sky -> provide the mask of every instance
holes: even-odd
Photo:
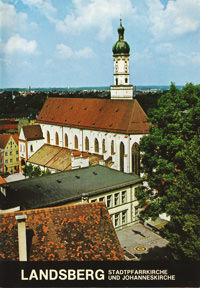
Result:
[[[130,84],[135,85],[170,85],[171,81],[178,85],[184,85],[189,82],[200,85],[200,0],[0,0],[0,88],[57,87],[82,87],[109,86],[113,84],[113,64],[112,47],[118,39],[117,29],[122,17],[122,23],[125,29],[125,40],[130,44]]]

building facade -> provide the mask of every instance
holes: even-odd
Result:
[[[1,173],[6,173],[6,172],[10,173],[14,173],[19,171],[19,161],[18,142],[18,134],[0,134],[0,167]]]

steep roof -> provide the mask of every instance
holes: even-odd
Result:
[[[43,135],[40,125],[29,125],[27,126],[23,126],[22,129],[23,129],[25,138],[30,141],[32,140],[36,140],[43,139]]]
[[[149,124],[147,121],[147,116],[139,104],[136,99],[132,100],[122,100],[100,99],[76,98],[48,98],[45,103],[37,119],[37,123],[42,123],[58,125],[88,129],[114,132],[132,134],[146,134],[149,130]]]
[[[0,184],[3,184],[8,182],[4,179],[4,178],[0,176]]]
[[[127,174],[104,166],[96,165],[93,166],[56,173],[49,175],[8,183],[6,189],[7,205],[4,209],[20,206],[24,209],[30,209],[62,205],[75,201],[80,200],[83,193],[87,193],[91,196],[121,188],[136,184],[142,181],[138,176],[131,174]]]
[[[12,134],[0,134],[0,148],[4,149],[6,146]]]
[[[78,151],[51,145],[48,144],[44,144],[41,148],[36,151],[28,160],[30,163],[61,171],[71,170],[71,154],[75,155],[73,156],[78,156],[82,155],[83,159],[85,157],[89,157],[89,161],[91,165],[99,164],[100,160],[103,160],[103,156],[99,155],[92,154]],[[109,168],[112,163],[109,158],[106,162],[105,160],[105,165]]]
[[[124,256],[118,239],[108,212],[104,203],[85,203],[82,204],[50,208],[25,211],[21,212],[9,213],[0,216],[0,231],[1,235],[0,248],[0,260],[14,261],[18,260],[18,243],[16,215],[27,214],[26,224],[30,257],[29,258],[30,261],[68,261],[73,260],[77,261],[100,260],[124,260]]]

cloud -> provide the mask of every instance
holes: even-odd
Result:
[[[159,0],[147,0],[147,4],[149,8],[149,17],[151,24],[151,31],[155,38],[174,38],[185,34],[191,32],[196,32],[200,27],[200,0],[170,0],[165,8]]]
[[[15,34],[14,36],[10,37],[8,41],[4,46],[4,52],[7,54],[14,54],[15,52],[19,52],[28,54],[32,54],[36,52],[37,47],[37,43],[35,40],[29,41],[23,38],[21,38],[19,34]]]
[[[57,44],[56,47],[58,54],[59,58],[66,59],[68,59],[72,57],[77,58],[89,58],[93,56],[94,56],[94,54],[93,50],[89,47],[85,47],[84,49],[78,50],[77,51],[72,49],[71,47],[67,46],[62,43],[61,44]]]
[[[57,9],[52,5],[51,0],[22,0],[23,3],[28,6],[33,8],[33,7],[38,9],[46,18],[52,22],[55,22],[55,15],[57,11]]]
[[[119,19],[121,15],[126,15],[126,17],[132,15],[136,10],[133,8],[130,0],[96,0],[72,0],[74,9],[71,13],[66,15],[65,19],[63,21],[59,20],[56,23],[56,27],[58,31],[65,33],[78,34],[87,29],[94,28],[98,30],[97,35],[100,40],[104,40],[112,34],[112,19]]]
[[[18,30],[23,30],[26,25],[27,19],[28,18],[26,13],[21,12],[17,13],[14,6],[0,1],[0,16],[1,22],[0,20],[2,30],[2,32],[4,28],[5,34],[8,33],[15,32]]]

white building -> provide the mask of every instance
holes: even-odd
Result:
[[[56,146],[64,148],[99,155],[102,157],[101,165],[110,158],[112,163],[111,168],[128,173],[134,173],[138,175],[140,171],[138,145],[140,140],[149,130],[149,124],[145,113],[137,101],[133,96],[133,86],[129,84],[129,56],[130,48],[127,42],[124,41],[124,29],[120,19],[120,26],[118,29],[119,39],[113,47],[114,67],[114,85],[111,86],[111,99],[62,98],[48,98],[45,103],[37,119],[37,126],[41,128],[40,138],[32,140],[34,137],[30,140],[23,136],[23,127],[19,138],[20,152],[20,160],[25,161],[31,157],[34,152],[45,144]],[[27,152],[26,157],[23,148]]]

